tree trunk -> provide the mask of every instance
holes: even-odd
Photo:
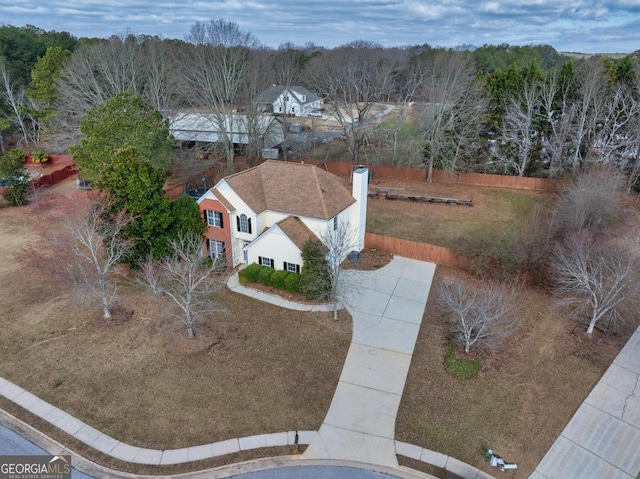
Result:
[[[105,305],[104,307],[103,305],[104,319],[107,320],[111,319],[112,315],[112,314],[109,307]]]
[[[426,181],[429,183],[433,182],[432,181],[433,165],[433,161],[434,160],[430,159],[428,164],[428,168]]]
[[[596,323],[598,318],[597,319],[597,314],[595,310],[594,311],[592,317],[592,318],[588,327],[586,333],[590,335],[592,334]]]

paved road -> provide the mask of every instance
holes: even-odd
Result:
[[[27,440],[15,432],[0,424],[0,455],[48,455],[48,453],[42,449]],[[95,479],[73,468],[72,469],[72,479]]]

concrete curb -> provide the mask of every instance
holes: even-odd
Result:
[[[11,382],[0,377],[0,395],[38,416],[96,450],[119,460],[136,464],[160,466],[185,463],[217,457],[237,452],[276,446],[294,446],[296,431],[255,435],[180,449],[162,450],[145,449],[126,444],[100,432],[56,407],[44,401]],[[407,478],[430,478],[434,477],[405,467],[395,468],[344,460],[309,459],[301,455],[266,458],[208,470],[218,472],[213,477],[226,477],[246,472],[295,465],[332,465],[361,468]],[[74,458],[73,464],[78,470],[97,477],[123,478],[146,477],[117,471],[95,464],[25,423],[0,409],[0,423],[21,434],[38,446],[53,454],[70,453]],[[493,477],[469,465],[449,456],[395,440],[396,454],[442,468],[468,479],[493,479]],[[298,431],[298,444],[307,445],[318,435],[317,431]],[[198,477],[201,472],[179,474],[174,477]]]
[[[468,464],[441,453],[410,444],[399,441],[395,441],[396,449],[396,454],[428,464],[444,469],[447,471],[463,477],[467,479],[494,479],[494,477]]]

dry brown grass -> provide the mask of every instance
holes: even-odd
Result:
[[[185,341],[183,327],[167,314],[168,302],[129,288],[121,306],[132,314],[129,319],[105,324],[96,319],[96,310],[24,269],[11,258],[23,241],[33,239],[34,220],[47,221],[46,213],[30,207],[0,210],[0,328],[0,374],[102,430],[131,444],[155,448],[180,447],[258,433],[297,429],[317,429],[327,411],[346,353],[351,335],[331,328],[331,319],[282,310],[227,292],[218,297],[231,314],[219,316],[205,326],[195,344]],[[477,378],[462,382],[445,371],[443,364],[447,343],[447,327],[432,300],[428,303],[396,423],[397,439],[449,454],[490,472],[479,451],[487,445],[520,467],[509,475],[515,479],[528,476],[624,343],[626,336],[587,341],[574,331],[572,320],[560,315],[545,292],[528,290],[518,312],[524,319],[524,327],[506,346],[482,357],[484,368]],[[437,186],[394,184],[400,188],[434,188],[431,193],[457,197],[474,196],[474,208],[373,200],[369,204],[369,220],[377,232],[448,245],[475,227],[496,228],[514,227],[540,194]],[[87,449],[42,423],[41,427],[89,455]],[[363,254],[363,267],[389,258]],[[44,196],[70,191],[69,184],[43,191]],[[171,468],[171,473],[219,463],[213,462]],[[127,466],[96,454],[96,459],[117,468]],[[457,272],[438,266],[435,280]],[[245,453],[222,460],[235,461],[252,457]],[[132,468],[132,472],[154,472],[149,468]],[[268,453],[287,453],[286,448]]]
[[[495,351],[479,355],[484,367],[478,377],[470,380],[458,380],[445,370],[443,362],[447,349],[448,328],[433,299],[428,302],[403,395],[396,425],[397,439],[450,455],[490,473],[494,472],[481,456],[481,450],[489,446],[507,461],[518,463],[518,471],[510,471],[510,477],[516,479],[528,477],[624,344],[633,330],[616,337],[584,339],[582,327],[577,329],[571,319],[561,315],[547,293],[526,289],[522,294],[523,303],[516,312],[525,321],[519,333]],[[460,274],[439,265],[434,283],[451,274]],[[419,464],[411,462],[412,467],[420,468]]]
[[[197,340],[189,342],[183,325],[170,314],[170,304],[162,298],[152,298],[139,288],[123,284],[121,320],[104,323],[94,305],[78,299],[73,291],[21,266],[12,257],[25,241],[33,241],[45,248],[47,243],[34,236],[34,221],[48,222],[47,212],[38,212],[37,203],[23,208],[0,209],[0,329],[0,374],[111,436],[136,446],[164,449],[190,446],[259,433],[318,428],[328,408],[350,341],[350,334],[331,328],[331,320],[309,313],[288,311],[226,291],[215,297],[228,310],[228,314],[217,314],[202,326]],[[73,191],[73,181],[68,181],[40,193],[52,197]]]
[[[528,213],[535,202],[544,201],[549,197],[537,192],[465,186],[450,186],[414,181],[384,180],[371,186],[377,188],[389,187],[394,194],[443,197],[461,199],[473,199],[473,207],[442,204],[419,203],[397,200],[392,201],[381,198],[369,200],[367,214],[367,231],[378,234],[385,235],[452,248],[460,247],[462,242],[471,235],[481,232],[499,231],[506,233],[514,232],[516,227],[524,222]]]

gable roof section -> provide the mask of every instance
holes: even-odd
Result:
[[[291,241],[301,250],[306,242],[311,239],[318,239],[316,235],[297,217],[289,216],[276,224]]]
[[[227,210],[228,212],[232,212],[236,209],[225,197],[219,190],[215,188],[211,188],[203,195],[197,200],[198,204],[207,199],[219,201]]]
[[[291,214],[290,215],[329,220],[355,202],[350,190],[342,179],[315,166],[274,160],[269,160],[254,168],[226,177],[225,180],[233,189],[249,206],[256,214],[267,210]]]

